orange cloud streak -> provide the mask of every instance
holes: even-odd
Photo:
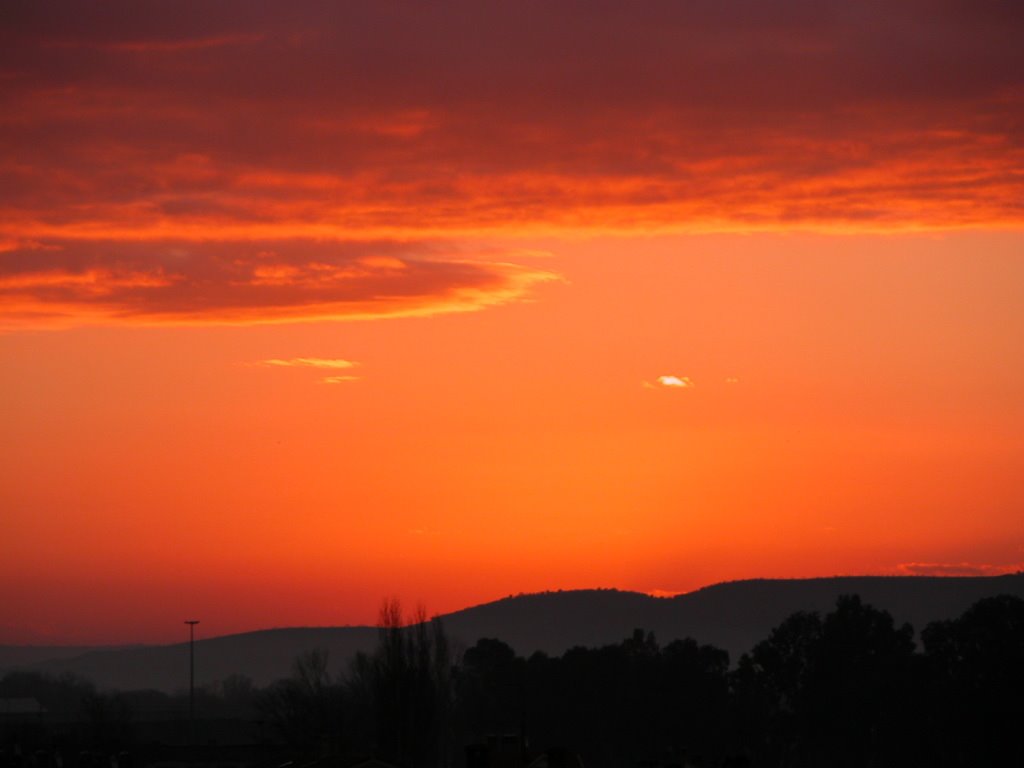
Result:
[[[997,576],[1020,572],[1024,572],[1024,564],[1002,565],[987,563],[959,562],[954,563],[914,562],[910,563],[901,563],[898,567],[898,573],[915,576]]]
[[[373,254],[374,249],[409,249],[409,245],[381,244],[376,245],[289,241],[266,243],[111,242],[87,244],[66,241],[44,253],[36,249],[13,249],[0,253],[0,328],[66,327],[83,324],[183,325],[204,324],[242,324],[419,316],[474,310],[519,299],[538,283],[557,279],[553,272],[498,262],[473,261],[437,255],[431,259]],[[423,251],[436,251],[436,246],[424,245]]]

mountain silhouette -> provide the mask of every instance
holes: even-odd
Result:
[[[518,595],[441,616],[448,634],[466,648],[485,637],[501,638],[523,656],[539,651],[554,655],[574,646],[592,647],[621,641],[639,627],[653,632],[660,642],[689,637],[728,651],[733,663],[794,611],[831,611],[840,595],[857,593],[866,604],[891,612],[897,624],[910,622],[918,633],[931,621],[956,618],[978,599],[1005,593],[1024,598],[1024,572],[996,577],[840,577],[805,579],[760,579],[721,583],[668,599],[615,590],[577,590]],[[269,629],[196,641],[196,683],[204,686],[233,674],[244,674],[261,686],[288,675],[295,656],[318,647],[329,651],[332,675],[344,670],[357,651],[370,651],[378,640],[375,626]],[[188,642],[168,645],[95,649],[76,654],[65,649],[0,646],[0,672],[19,667],[57,674],[69,672],[92,681],[103,688],[181,690],[187,686]]]

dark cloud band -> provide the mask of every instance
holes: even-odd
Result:
[[[257,323],[420,315],[473,310],[519,298],[535,283],[553,278],[550,273],[503,263],[467,260],[455,257],[416,258],[408,254],[415,246],[382,243],[264,242],[68,242],[9,247],[0,257],[0,327],[55,326],[89,323],[169,324]],[[437,246],[423,245],[420,250],[429,254]]]

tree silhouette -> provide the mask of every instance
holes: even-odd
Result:
[[[329,653],[322,649],[315,649],[298,656],[294,661],[291,677],[269,686],[257,700],[257,706],[288,743],[306,757],[321,757],[337,753],[340,748],[342,693],[340,686],[331,683],[328,670]]]
[[[889,613],[864,605],[857,596],[842,596],[835,609],[822,620],[816,613],[796,613],[783,622],[742,661],[734,679],[749,747],[767,765],[851,767],[873,765],[898,752],[913,668],[913,629],[907,624],[897,630]]]
[[[362,721],[362,743],[377,756],[411,768],[435,765],[450,758],[452,751],[453,663],[448,639],[439,620],[428,621],[422,608],[415,613],[407,627],[399,600],[393,599],[383,603],[379,618],[379,643],[373,655],[357,654],[352,666],[348,686],[351,708],[372,714],[372,722]]]
[[[952,765],[1024,765],[1024,746],[1019,735],[1024,716],[1024,599],[1003,595],[982,600],[972,606],[957,620],[931,623],[921,634],[935,687],[931,715],[939,726],[937,736],[943,748],[946,763]]]
[[[511,647],[500,640],[483,638],[466,651],[463,657],[456,684],[460,715],[467,729],[467,737],[475,741],[482,741],[487,735],[514,732],[523,727],[526,715],[525,688],[525,661],[517,656]]]

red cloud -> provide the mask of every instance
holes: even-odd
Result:
[[[18,5],[0,36],[0,75],[5,83],[0,138],[11,151],[0,167],[0,207],[8,236],[64,236],[129,229],[169,236],[178,224],[191,233],[217,226],[282,228],[292,236],[305,224],[323,232],[429,232],[519,228],[869,228],[1020,226],[1024,217],[1024,150],[1021,146],[1024,15],[1014,3],[903,0],[881,6],[799,0],[777,3],[650,2],[638,6],[453,2],[404,6],[260,2],[159,6],[128,14],[118,3],[82,6],[69,2]]]
[[[515,296],[538,272],[445,258],[405,258],[402,273],[321,252],[353,240],[408,241],[559,231],[630,231],[792,228],[867,230],[967,227],[1020,227],[1024,222],[1024,45],[1024,5],[983,0],[900,0],[882,5],[813,0],[612,4],[453,1],[425,4],[280,3],[263,0],[162,4],[54,2],[14,4],[0,32],[0,242],[60,244],[67,258],[89,263],[57,270],[40,250],[4,250],[4,322],[74,317],[244,322],[302,317],[372,316],[479,306]],[[281,265],[254,260],[248,243],[290,243]],[[186,269],[164,257],[171,242],[196,255]]]
[[[61,326],[84,323],[186,324],[203,323],[256,323],[419,315],[471,310],[520,298],[533,284],[554,277],[549,273],[508,264],[443,258],[421,259],[407,255],[410,246],[294,241],[267,243],[239,242],[205,243],[149,241],[145,242],[69,242],[47,250],[14,248],[0,253],[0,327]],[[428,253],[437,247],[421,246]]]

